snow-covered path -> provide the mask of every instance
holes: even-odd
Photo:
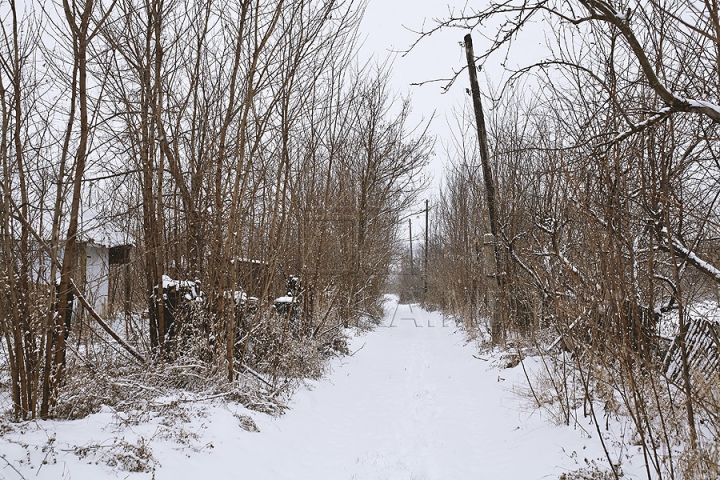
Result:
[[[352,346],[356,353],[335,363],[329,378],[296,395],[291,410],[278,419],[255,415],[260,434],[237,432],[221,444],[214,442],[214,468],[219,479],[234,471],[248,479],[516,479],[557,478],[560,473],[585,466],[583,458],[593,459],[602,455],[598,444],[574,428],[553,426],[536,414],[522,411],[521,404],[510,391],[515,381],[520,381],[521,369],[499,370],[474,357],[475,349],[468,345],[452,323],[438,314],[390,301],[385,323],[373,332],[355,339]],[[198,463],[195,473],[192,462],[182,462],[175,467],[161,460],[164,466],[158,473],[157,479],[199,478],[204,467]]]
[[[388,300],[388,314],[382,326],[351,341],[352,356],[334,360],[328,377],[296,393],[289,411],[277,419],[234,404],[201,405],[182,427],[185,434],[168,437],[156,418],[141,424],[125,424],[109,409],[74,422],[37,422],[36,427],[0,436],[0,472],[0,479],[22,478],[91,480],[103,478],[155,479],[159,480],[232,479],[253,480],[276,479],[348,480],[353,479],[443,480],[478,479],[557,479],[561,473],[587,466],[586,460],[604,463],[601,446],[590,426],[591,438],[579,428],[552,425],[537,412],[522,406],[529,403],[512,392],[525,381],[520,367],[502,370],[477,357],[474,345],[466,345],[462,333],[441,315]],[[117,454],[118,437],[129,444],[149,447],[157,469],[154,473],[132,473],[108,466],[102,455],[108,448]],[[239,428],[236,414],[252,416],[261,432],[251,433]],[[93,446],[87,455],[76,446]]]

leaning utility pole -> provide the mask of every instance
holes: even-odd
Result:
[[[491,331],[493,342],[497,343],[503,336],[502,310],[504,303],[504,294],[500,268],[502,264],[498,242],[499,228],[498,224],[495,189],[489,158],[487,143],[487,135],[481,101],[471,34],[466,34],[464,40],[473,104],[476,120],[480,153],[488,207],[491,234],[485,234],[486,266],[490,268],[489,274],[495,278],[495,282],[488,282],[488,295],[491,318]]]
[[[428,228],[429,200],[426,199],[425,204],[426,204],[425,213],[425,235],[424,258],[424,268],[423,272],[424,278],[424,296],[427,297],[428,285],[427,281],[428,277],[428,233],[429,229]],[[427,299],[423,298],[424,302]]]

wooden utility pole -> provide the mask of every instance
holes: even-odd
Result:
[[[409,227],[410,254],[410,268],[411,280],[414,276],[414,267],[412,243],[413,239],[412,238],[412,221],[409,217],[408,221]]]
[[[428,274],[428,231],[429,231],[428,227],[429,223],[428,219],[429,209],[429,200],[426,199],[425,204],[426,204],[425,213],[425,240],[424,263],[424,267],[423,271],[424,279],[424,295],[427,296],[428,286],[427,282]]]
[[[481,101],[471,34],[466,34],[464,40],[473,104],[476,120],[481,160],[487,200],[491,234],[485,236],[484,242],[486,250],[492,249],[493,255],[485,259],[492,265],[488,265],[490,272],[495,277],[495,282],[488,282],[489,286],[498,287],[495,292],[490,291],[487,295],[490,299],[492,340],[495,344],[502,339],[503,335],[502,309],[504,304],[504,296],[501,265],[501,256],[497,240],[499,231],[497,213],[495,188],[489,158],[487,142],[487,135]]]

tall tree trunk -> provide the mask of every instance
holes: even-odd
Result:
[[[80,122],[79,142],[76,154],[71,206],[63,260],[60,272],[60,284],[58,290],[58,314],[56,318],[52,371],[50,382],[49,398],[43,401],[41,416],[47,417],[56,400],[57,390],[63,378],[65,365],[67,328],[72,310],[72,291],[70,283],[78,231],[79,217],[79,209],[82,191],[82,182],[85,171],[89,134],[88,96],[87,87],[87,52],[90,22],[94,6],[94,0],[87,0],[78,18],[76,9],[68,3],[69,0],[63,1],[65,15],[74,39],[74,54],[78,67],[78,91]]]
[[[3,312],[4,318],[1,318],[3,335],[6,339],[11,380],[11,392],[13,403],[13,414],[16,419],[25,419],[27,415],[27,410],[25,390],[24,353],[21,335],[21,315],[18,294],[22,291],[17,287],[16,262],[13,255],[14,246],[14,238],[10,218],[10,206],[12,202],[11,191],[9,187],[10,174],[9,155],[7,145],[12,107],[6,102],[6,91],[0,75],[0,99],[2,103],[2,130],[0,155],[3,163],[3,216],[2,220],[3,244],[6,271],[4,273],[7,280],[11,304],[9,312]],[[16,84],[13,81],[13,91],[18,94],[15,88]],[[16,118],[16,123],[20,122]]]

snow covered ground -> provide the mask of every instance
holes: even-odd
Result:
[[[278,419],[225,402],[187,404],[178,417],[151,417],[139,422],[107,409],[81,420],[33,422],[20,427],[0,427],[0,479],[96,479],[100,478],[157,479],[428,479],[554,479],[565,472],[578,470],[593,461],[602,467],[607,465],[593,426],[553,426],[527,399],[513,393],[525,382],[522,368],[498,369],[489,358],[484,360],[451,321],[415,306],[399,305],[391,298],[385,322],[373,332],[354,338],[350,346],[354,355],[333,361],[331,374],[324,380],[310,383],[295,395],[289,411]],[[642,473],[640,464],[635,472],[623,465],[627,479]],[[252,417],[260,432],[248,431],[247,415]]]

